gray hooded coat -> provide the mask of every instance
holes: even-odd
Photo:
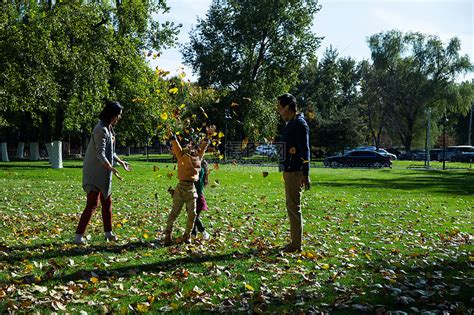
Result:
[[[83,188],[86,193],[93,191],[100,191],[105,199],[111,194],[112,184],[112,172],[107,170],[104,166],[107,162],[113,166],[117,157],[115,153],[115,134],[112,128],[110,128],[103,122],[99,120],[93,131],[85,155],[83,165]]]

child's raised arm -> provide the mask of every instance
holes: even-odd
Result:
[[[176,156],[176,158],[180,157],[182,154],[182,148],[178,141],[177,142],[176,136],[173,135],[171,138],[172,153]]]
[[[215,125],[211,125],[211,126],[206,127],[207,139],[203,139],[201,142],[200,147],[200,149],[198,153],[200,158],[202,158],[204,155],[207,149],[209,144],[209,140],[208,139],[215,133],[216,127]]]

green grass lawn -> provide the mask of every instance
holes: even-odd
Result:
[[[133,173],[121,172],[125,180],[113,182],[114,230],[121,240],[116,243],[104,243],[100,212],[94,215],[86,233],[90,235],[89,245],[77,246],[71,244],[79,217],[85,205],[85,195],[81,187],[81,161],[65,161],[63,170],[50,169],[47,162],[20,162],[0,163],[0,312],[78,312],[82,310],[90,313],[109,312],[122,313],[172,311],[177,312],[225,311],[242,312],[291,312],[372,313],[397,310],[414,313],[425,310],[464,314],[473,311],[473,244],[474,172],[468,169],[447,171],[406,169],[412,162],[395,162],[393,169],[327,169],[320,167],[311,169],[312,189],[303,195],[303,215],[305,220],[304,251],[300,254],[283,254],[279,249],[288,242],[289,226],[286,215],[282,177],[275,167],[227,165],[211,166],[210,185],[205,191],[210,209],[203,213],[203,221],[212,237],[208,242],[199,237],[190,245],[162,246],[163,230],[172,201],[167,189],[177,183],[174,164],[143,163],[141,156],[132,159]],[[180,236],[184,229],[185,215],[184,209],[175,225],[174,237]]]

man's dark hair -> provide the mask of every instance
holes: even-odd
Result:
[[[290,106],[289,107],[289,109],[295,111],[296,113],[297,108],[296,99],[293,95],[289,93],[284,93],[286,94],[281,95],[277,98],[282,107]]]
[[[105,106],[101,112],[98,117],[102,121],[107,124],[110,124],[113,117],[119,115],[121,112],[123,107],[122,106],[118,101],[106,101],[106,102]]]

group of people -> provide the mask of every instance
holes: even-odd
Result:
[[[112,178],[114,174],[121,181],[121,176],[115,165],[120,164],[127,172],[131,171],[131,166],[116,155],[115,150],[115,133],[113,128],[121,118],[122,112],[122,107],[118,101],[108,101],[99,115],[99,121],[93,130],[85,155],[83,167],[83,188],[87,195],[86,206],[80,218],[73,243],[80,245],[86,243],[84,234],[88,224],[100,201],[102,208],[102,216],[105,240],[114,241],[118,239],[112,230]],[[286,206],[290,224],[290,230],[291,242],[282,249],[286,252],[299,252],[302,248],[303,224],[301,206],[302,190],[310,188],[309,169],[310,152],[309,143],[309,129],[303,115],[298,112],[296,100],[293,95],[287,93],[277,97],[277,111],[285,123],[281,136],[281,140],[285,145],[284,157],[280,164],[285,184]],[[164,244],[170,246],[173,242],[172,233],[174,224],[181,211],[182,207],[186,204],[187,216],[186,226],[184,234],[176,239],[176,243],[190,243],[193,236],[200,232],[205,240],[209,239],[209,235],[200,219],[201,211],[207,210],[207,205],[203,190],[208,181],[208,168],[204,156],[209,144],[208,138],[215,132],[215,126],[206,128],[207,137],[198,144],[190,142],[182,147],[175,135],[170,135],[172,151],[177,160],[178,184],[172,193],[173,199],[173,205],[168,217],[165,230]]]

